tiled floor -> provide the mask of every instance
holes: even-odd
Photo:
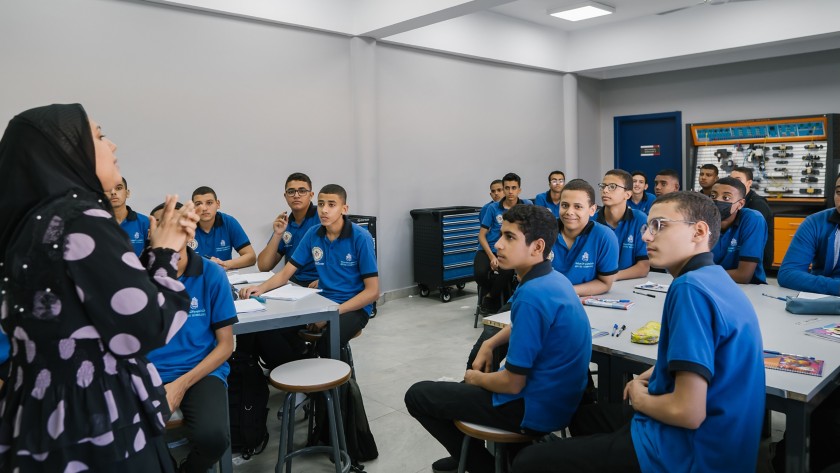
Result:
[[[482,328],[473,328],[473,315],[476,293],[474,284],[469,284],[463,294],[454,296],[450,303],[442,303],[434,292],[428,299],[415,296],[393,301],[380,305],[377,317],[371,320],[361,336],[352,342],[357,377],[364,399],[370,425],[378,446],[379,459],[364,463],[367,473],[431,473],[431,462],[446,455],[446,451],[407,414],[403,398],[407,388],[417,381],[445,377],[458,378],[463,376],[466,357]],[[281,393],[272,390],[269,419],[270,444],[263,453],[246,462],[235,457],[235,473],[271,472],[276,462],[280,424],[275,415],[282,399]],[[294,471],[309,473],[334,472],[334,466],[323,456],[300,457],[294,460]],[[297,411],[296,443],[303,443],[306,429],[301,410]],[[774,414],[773,437],[778,440],[783,417]],[[768,442],[764,441],[762,449],[762,458],[759,462],[758,472],[769,471],[763,456]]]

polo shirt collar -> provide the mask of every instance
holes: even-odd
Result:
[[[836,208],[835,208],[834,212],[831,213],[828,218],[828,222],[835,224],[839,224],[840,226],[840,212],[839,214]]]
[[[222,227],[223,225],[223,221],[222,217],[221,212],[217,212],[217,213],[215,217],[213,226],[216,227]]]
[[[735,218],[729,228],[731,228],[738,227],[742,218],[743,213],[742,210],[747,207],[742,207],[737,213]]]
[[[183,274],[182,273],[182,277],[195,277],[199,276],[203,274],[203,262],[201,257],[191,248],[187,247],[187,265]]]
[[[137,213],[131,209],[131,207],[126,205],[127,213],[126,219],[124,220],[133,221],[138,219]]]
[[[578,236],[578,237],[582,235],[590,233],[594,227],[595,224],[596,223],[590,220]],[[557,219],[558,225],[558,229],[561,233],[564,227],[561,217]]]
[[[352,223],[349,219],[347,215],[342,216],[343,222],[343,226],[338,238],[350,238],[352,235]],[[323,225],[321,225],[316,232],[319,237],[326,237],[326,227]]]
[[[631,221],[633,218],[633,214],[632,209],[627,205],[625,211],[620,221]],[[606,219],[605,215],[606,211],[604,206],[599,213],[598,211],[596,218],[596,222],[606,225]]]
[[[533,266],[526,274],[519,283],[523,284],[532,279],[547,275],[553,271],[552,264],[550,260],[544,260],[544,261]]]
[[[305,218],[306,219],[310,218],[316,215],[317,211],[317,209],[315,205],[311,203],[310,202],[309,208],[308,208],[306,213]]]
[[[705,252],[692,256],[688,261],[683,267],[680,272],[676,277],[679,277],[691,271],[699,269],[703,267],[708,266],[714,265],[714,260],[712,252]]]
[[[498,207],[503,211],[508,210],[504,208],[504,203],[506,199],[506,198],[503,197],[498,203]],[[521,198],[517,198],[517,202],[513,205],[518,205],[524,203]]]

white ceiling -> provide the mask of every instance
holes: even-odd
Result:
[[[582,2],[576,0],[250,0],[145,0],[152,2],[346,35],[371,37],[383,42],[498,62],[563,72],[604,79],[840,48],[840,0],[713,0],[701,5],[702,0],[595,0],[616,7],[613,15],[573,23],[550,17],[546,11]],[[664,15],[656,14],[684,7],[691,7]]]

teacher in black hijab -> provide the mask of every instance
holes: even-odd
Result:
[[[0,326],[11,343],[7,382],[0,410],[0,471],[47,471],[66,472],[95,471],[143,472],[172,471],[173,466],[163,439],[164,421],[170,414],[160,377],[143,355],[171,339],[187,318],[189,297],[176,277],[178,250],[193,235],[198,218],[190,204],[175,211],[176,196],[167,196],[165,215],[150,235],[150,246],[139,260],[110,212],[110,203],[103,199],[103,190],[113,188],[121,179],[114,154],[116,147],[79,104],[47,106],[28,110],[12,118],[0,142],[0,255]]]

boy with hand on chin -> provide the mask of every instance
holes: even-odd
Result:
[[[196,247],[192,249],[202,256],[218,264],[225,270],[237,269],[252,266],[256,261],[256,254],[246,234],[237,220],[229,215],[219,212],[220,203],[214,190],[206,186],[201,186],[193,191],[192,198],[196,211],[200,218],[195,236]],[[236,250],[239,255],[237,258],[232,258],[232,250]]]
[[[665,298],[656,364],[628,383],[623,394],[632,403],[632,411],[621,404],[580,406],[570,426],[573,437],[526,447],[514,461],[513,470],[518,473],[551,472],[707,472],[736,473],[755,470],[764,412],[765,384],[761,335],[756,314],[748,298],[720,266],[714,264],[710,251],[720,233],[720,215],[710,199],[695,192],[675,192],[659,197],[651,208],[647,225],[642,230],[652,265],[665,268],[675,277]]]
[[[495,245],[500,266],[505,269],[516,271],[520,283],[511,299],[511,325],[484,342],[471,368],[466,371],[463,383],[425,381],[414,384],[404,396],[409,413],[444,446],[451,456],[434,462],[433,470],[437,472],[451,471],[457,468],[463,436],[452,423],[454,419],[530,434],[540,434],[564,428],[569,421],[586,388],[588,366],[591,353],[591,334],[588,319],[569,281],[551,268],[551,263],[547,260],[551,245],[557,237],[556,221],[547,209],[538,206],[516,205],[503,215],[502,235]],[[466,461],[467,470],[473,472],[494,471],[494,460],[481,442],[473,438]],[[494,372],[490,372],[493,348],[509,343],[505,366]]]
[[[240,290],[240,298],[248,298],[253,295],[257,296],[286,284],[299,269],[312,262],[315,266],[322,295],[338,304],[341,317],[340,330],[340,343],[343,347],[359,331],[367,325],[373,304],[379,296],[378,272],[371,234],[347,219],[346,190],[337,184],[328,184],[319,191],[317,203],[320,225],[309,229],[303,237],[291,257],[282,270],[260,285],[247,287]],[[331,328],[324,321],[314,324],[316,329],[322,329],[326,326],[324,337],[329,338]],[[329,344],[323,343],[318,345],[321,356],[329,356]]]

